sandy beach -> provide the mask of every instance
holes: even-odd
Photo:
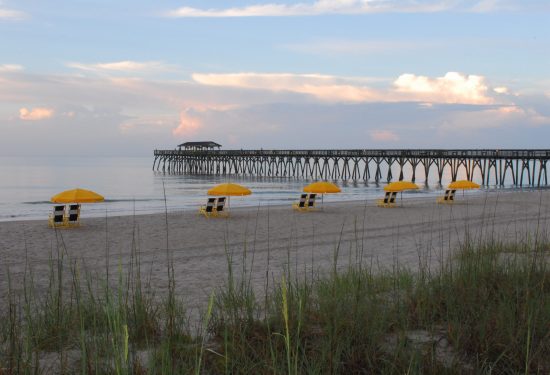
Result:
[[[0,259],[2,267],[0,282],[0,295],[5,295],[8,288],[8,268],[11,276],[12,288],[20,289],[27,265],[32,270],[34,281],[38,288],[47,286],[50,255],[56,256],[58,249],[64,244],[66,260],[79,263],[81,267],[104,279],[108,263],[112,281],[116,280],[118,267],[128,268],[133,247],[138,254],[144,278],[150,277],[151,287],[159,294],[167,289],[167,258],[173,259],[177,291],[191,307],[203,305],[212,289],[223,284],[227,277],[227,264],[229,255],[238,275],[244,263],[250,272],[252,284],[260,292],[264,290],[267,272],[270,280],[277,279],[286,267],[290,267],[294,275],[321,274],[332,267],[337,253],[337,267],[342,268],[359,262],[376,267],[393,267],[397,265],[416,269],[421,265],[437,265],[464,240],[466,234],[477,240],[493,236],[499,240],[524,239],[528,233],[545,232],[549,224],[550,192],[539,190],[519,192],[494,192],[463,196],[459,193],[455,205],[436,204],[434,199],[417,199],[405,197],[400,207],[390,209],[377,207],[374,201],[327,203],[317,212],[296,212],[289,206],[262,206],[250,209],[232,207],[230,219],[206,218],[194,211],[161,214],[96,218],[86,218],[86,205],[82,210],[82,226],[76,229],[54,230],[48,227],[47,220],[5,222],[0,224]]]

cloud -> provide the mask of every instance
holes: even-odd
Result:
[[[382,142],[396,142],[400,140],[399,136],[393,131],[387,130],[373,130],[370,132],[370,136],[373,141]]]
[[[411,0],[318,0],[310,3],[305,2],[293,4],[274,3],[247,5],[249,6],[214,9],[204,9],[189,7],[182,7],[166,12],[163,16],[176,18],[185,17],[270,17],[293,16],[314,16],[332,14],[340,14],[347,15],[391,12],[396,13],[429,13],[449,11],[478,12],[486,12],[509,8],[501,6],[500,1],[494,0],[480,0],[473,3],[469,2],[464,3],[448,0],[425,0],[421,1]]]
[[[441,77],[433,78],[411,74],[406,74],[400,75],[394,83],[397,92],[404,94],[416,100],[431,102],[450,103],[479,104],[493,104],[495,100],[487,95],[488,89],[484,77],[476,75],[466,75],[455,72],[448,72],[445,76]]]
[[[429,77],[410,74],[402,74],[393,82],[393,86],[384,88],[375,88],[365,85],[371,81],[367,78],[342,77],[336,76],[315,74],[267,73],[250,73],[208,74],[196,73],[192,75],[194,81],[203,85],[280,92],[290,92],[308,95],[322,101],[331,102],[347,102],[351,103],[368,102],[385,102],[410,101],[430,103],[495,104],[494,98],[490,96],[485,77],[476,75],[466,75],[454,72],[450,72],[441,77]]]
[[[501,11],[516,11],[521,8],[526,9],[530,9],[533,5],[531,1],[527,0],[522,0],[521,2],[513,0],[481,0],[471,6],[472,7],[468,10],[474,13],[485,13]]]
[[[0,21],[5,20],[21,20],[25,18],[26,18],[26,14],[20,11],[4,8],[2,7],[2,3],[0,0]]]
[[[171,132],[175,136],[184,137],[191,136],[195,135],[202,126],[201,120],[193,115],[193,111],[189,108],[180,112],[180,120],[178,126]]]
[[[489,134],[494,138],[493,143],[505,142],[512,145],[517,140],[513,137],[524,138],[529,138],[528,134],[532,134],[532,129],[539,128],[543,128],[550,129],[550,118],[539,113],[535,110],[531,108],[524,108],[512,105],[510,106],[504,106],[483,108],[479,111],[454,111],[443,119],[439,127],[439,132],[452,137],[456,135],[463,137],[477,133],[490,132]],[[516,128],[519,133],[509,139],[503,132],[509,131],[512,128]],[[526,147],[537,147],[530,144],[526,144]],[[530,142],[536,142],[536,138],[532,138]]]
[[[418,89],[418,75],[412,75],[406,90],[399,91],[393,83],[398,77],[385,83],[376,82],[376,91],[370,87],[370,78],[288,73],[275,74],[247,73],[223,74],[197,74],[191,82],[164,80],[118,78],[90,75],[39,75],[24,71],[16,74],[2,74],[0,88],[0,126],[3,135],[0,139],[0,154],[18,154],[31,151],[37,155],[57,153],[62,145],[58,134],[66,135],[65,139],[82,138],[87,142],[69,150],[76,155],[94,154],[99,149],[107,154],[150,155],[152,149],[172,149],[184,140],[213,139],[228,148],[264,147],[315,148],[369,148],[383,142],[395,147],[543,147],[550,134],[550,99],[541,88],[537,96],[516,93],[521,82],[515,82],[511,94],[497,94],[493,89],[504,86],[502,81],[489,86],[484,77],[473,87],[488,86],[481,93],[493,101],[483,105],[459,89],[460,96],[454,92],[455,86],[439,82],[443,77],[424,77]],[[29,139],[29,126],[21,126],[21,119],[36,120],[50,114],[50,118],[33,127],[33,138]],[[460,88],[468,82],[471,76],[459,73]],[[29,107],[29,103],[46,103],[36,107]]]
[[[493,91],[499,94],[507,94],[509,93],[509,89],[507,87],[501,86],[502,87],[497,87],[493,88]]]
[[[126,61],[111,62],[103,63],[87,64],[75,62],[67,63],[66,66],[79,70],[98,73],[127,73],[150,72],[160,72],[173,70],[173,67],[162,62],[158,61],[139,62],[126,60]]]
[[[191,76],[195,82],[205,85],[224,87],[233,87],[249,89],[277,91],[285,91],[310,95],[324,101],[359,102],[380,100],[380,95],[375,90],[362,86],[358,80],[351,80],[346,78],[327,75],[312,74],[268,73],[244,73],[222,74],[204,74],[196,73]]]
[[[23,70],[24,69],[23,66],[14,64],[4,64],[0,65],[0,73],[5,72],[9,72],[7,73],[14,72],[18,72]]]
[[[19,109],[19,119],[27,121],[36,121],[51,118],[54,114],[54,110],[50,108],[37,107],[30,110],[24,107]]]

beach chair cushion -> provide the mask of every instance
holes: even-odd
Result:
[[[65,206],[63,205],[57,205],[59,206],[54,206],[54,208],[53,212],[50,216],[50,226],[60,226],[64,225],[65,215]]]
[[[456,190],[451,190],[448,195],[448,200],[450,201],[454,201],[454,197],[455,197]]]
[[[208,198],[207,203],[205,206],[201,206],[199,209],[199,213],[201,213],[208,217],[209,216],[213,215],[215,213],[214,209],[216,204],[216,198]]]
[[[219,197],[217,200],[216,208],[215,211],[215,215],[220,216],[227,216],[228,214],[226,210],[224,210],[226,199],[226,197]]]
[[[457,190],[445,190],[445,191],[444,195],[437,198],[437,202],[440,203],[453,203],[456,191]]]
[[[69,207],[68,214],[66,220],[67,225],[72,226],[78,226],[80,222],[79,223],[80,215],[80,205],[78,204],[71,204]]]
[[[218,198],[216,206],[216,211],[220,212],[224,210],[225,204],[225,197],[222,197]]]
[[[54,207],[53,220],[56,223],[63,223],[64,219],[65,211],[65,206],[63,205],[61,206],[56,206]]]
[[[53,207],[53,211],[49,216],[48,223],[50,227],[63,227],[65,224],[65,206],[63,205],[58,205]]]
[[[382,199],[378,199],[377,201],[377,205],[381,207],[395,207],[395,203],[397,195],[397,192],[386,192],[384,198]]]
[[[301,194],[299,202],[296,202],[292,205],[294,209],[296,209],[301,210],[306,209],[306,204],[308,196],[308,194]]]
[[[309,194],[308,204],[307,205],[308,209],[314,208],[315,204],[316,194]]]

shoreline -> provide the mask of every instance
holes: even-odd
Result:
[[[482,197],[486,195],[524,193],[532,193],[550,191],[550,187],[491,187],[486,189],[470,190],[466,192],[467,199],[474,199]],[[136,214],[129,213],[130,209],[122,211],[118,210],[106,211],[106,215],[101,215],[87,216],[86,208],[93,207],[94,204],[85,204],[83,206],[84,220],[134,216],[159,215],[164,215],[166,211],[147,208],[141,208],[136,210]],[[430,193],[405,192],[404,198],[404,202],[417,203],[429,203],[434,200],[439,196],[443,195],[445,188],[439,189],[429,189]],[[257,205],[246,204],[239,206],[240,202],[232,210],[255,210],[259,207],[264,208],[279,208],[290,207],[292,203],[298,200],[301,192],[297,192],[292,198],[288,198],[288,203],[269,203],[270,200],[259,201]],[[325,202],[326,205],[367,203],[372,206],[376,206],[376,200],[382,198],[384,192],[381,190],[379,196],[362,199],[352,199],[338,200],[338,194],[327,194],[328,202]],[[27,217],[9,217],[0,218],[0,224],[12,222],[40,222],[46,220],[51,210],[49,210],[45,216]],[[204,195],[204,199],[191,208],[187,207],[183,207],[179,208],[174,206],[168,207],[168,214],[176,214],[187,213],[198,211],[199,206],[204,205],[208,196]],[[457,201],[462,200],[462,194],[460,190],[456,193]],[[45,201],[40,203],[46,205],[53,207],[53,203]],[[21,202],[25,204],[37,204],[34,202]],[[163,201],[163,198],[158,198],[154,201]],[[317,204],[321,205],[321,200],[319,197]],[[168,202],[174,199],[170,197],[167,197]],[[131,202],[128,198],[126,201]]]
[[[81,228],[55,231],[47,226],[47,220],[0,222],[0,258],[5,270],[9,267],[12,285],[20,286],[27,268],[31,268],[38,290],[45,283],[50,258],[63,244],[67,261],[80,263],[84,269],[102,278],[107,266],[111,269],[110,282],[116,282],[118,266],[125,270],[131,265],[132,250],[138,255],[143,275],[147,275],[155,293],[164,293],[167,288],[167,258],[173,261],[177,292],[192,307],[202,307],[210,292],[223,284],[227,276],[227,262],[230,257],[235,271],[245,268],[250,271],[251,282],[256,292],[261,293],[265,286],[266,278],[277,280],[287,267],[291,267],[297,276],[320,274],[333,267],[336,257],[338,270],[360,262],[375,268],[390,268],[397,265],[413,269],[436,266],[443,262],[464,239],[467,234],[476,241],[492,237],[504,241],[522,238],[538,229],[546,233],[550,217],[550,191],[540,190],[533,192],[486,193],[474,196],[470,194],[461,202],[462,195],[457,194],[457,202],[452,205],[435,204],[435,198],[403,199],[403,207],[380,208],[372,201],[325,202],[325,209],[312,212],[296,212],[288,205],[271,205],[255,207],[233,207],[229,218],[205,218],[196,211],[167,212],[168,227],[164,213],[96,218],[83,218]],[[0,295],[7,293],[7,277],[0,281]]]
[[[145,199],[133,199],[125,197],[120,199],[112,199],[105,202],[94,204],[84,204],[84,218],[99,218],[121,216],[134,216],[134,209],[137,215],[164,214],[164,197],[152,197]],[[47,217],[51,212],[53,204],[43,200],[38,202],[30,201],[18,202],[2,207],[6,212],[5,216],[0,216],[0,223],[16,221],[40,221]],[[298,200],[301,191],[296,190],[283,197],[279,196],[264,196],[259,191],[248,197],[239,197],[238,206],[253,209],[258,207],[290,205],[294,201]],[[350,191],[335,195],[327,195],[327,200],[334,203],[374,201],[384,196],[384,192],[381,188],[384,184],[378,186],[370,185],[369,190],[361,190],[362,194],[355,194]],[[167,195],[168,212],[192,212],[200,206],[205,204],[207,196],[205,194],[200,196],[193,195],[186,198],[178,195]],[[474,197],[489,194],[504,194],[520,192],[546,191],[547,187],[497,187],[493,186],[466,192],[467,196]],[[434,187],[430,185],[430,187],[411,192],[405,192],[406,201],[427,200],[433,199],[444,194],[445,188],[441,186]],[[12,213],[18,212],[19,216]],[[462,194],[458,191],[457,196]]]

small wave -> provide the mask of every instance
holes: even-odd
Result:
[[[24,216],[20,215],[16,215],[12,214],[10,215],[0,215],[0,221],[3,221],[7,219],[21,218]]]
[[[104,202],[106,203],[125,202],[147,202],[158,201],[162,201],[165,199],[157,198],[137,198],[133,199],[105,199]]]
[[[106,199],[101,203],[109,203],[128,202],[148,202],[159,201],[163,201],[163,199],[159,198],[141,198],[137,199]],[[24,204],[33,205],[52,204],[52,202],[50,201],[28,201],[26,202],[21,202]]]

